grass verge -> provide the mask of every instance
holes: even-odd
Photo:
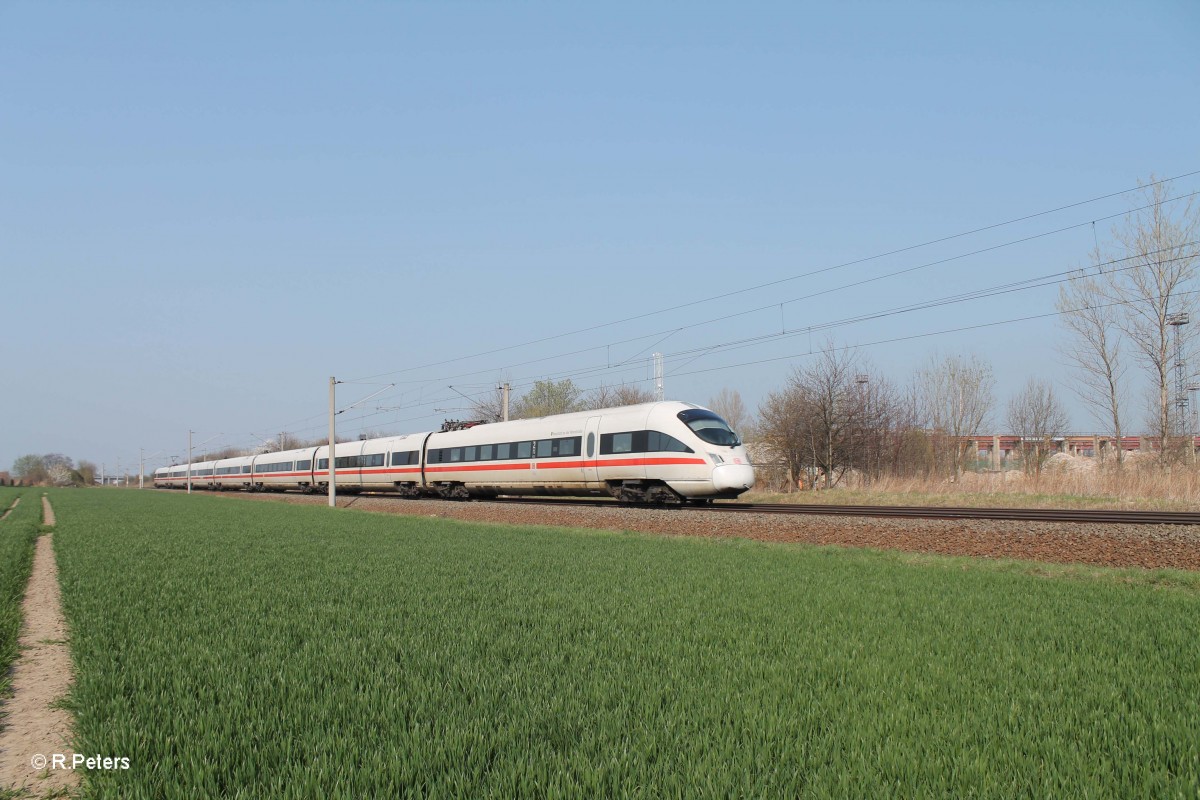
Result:
[[[131,769],[88,773],[84,791],[96,797],[639,796],[953,795],[958,796],[1194,796],[1200,789],[1200,592],[1192,575],[1137,581],[1107,570],[1031,572],[1030,566],[836,549],[461,523],[157,493],[55,492],[59,521],[55,541],[78,678],[71,698],[80,752],[131,757]]]

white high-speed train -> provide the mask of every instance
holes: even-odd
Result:
[[[337,444],[335,470],[339,491],[391,491],[410,497],[464,498],[503,495],[609,495],[626,502],[696,502],[736,497],[754,485],[754,471],[740,438],[720,416],[705,408],[681,402],[658,402],[500,423],[480,424],[463,430],[427,432]],[[281,491],[292,490],[322,491],[328,489],[328,449],[328,445],[191,464],[191,486],[211,490]],[[185,488],[188,480],[188,465],[156,469],[154,486]]]

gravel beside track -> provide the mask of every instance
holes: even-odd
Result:
[[[337,505],[366,511],[502,524],[562,526],[689,536],[746,538],[766,542],[782,542],[863,547],[964,556],[1106,566],[1200,570],[1200,531],[1194,526],[1025,522],[986,520],[927,520],[854,517],[788,516],[765,514],[710,514],[702,510],[581,507],[557,508],[547,505],[412,500],[374,496],[341,496]],[[328,503],[325,495],[227,493],[224,497],[260,501],[321,505]]]

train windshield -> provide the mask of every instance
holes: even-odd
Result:
[[[678,418],[682,421],[703,441],[720,446],[736,446],[741,444],[739,437],[720,416],[710,411],[702,409],[689,409],[679,413]]]

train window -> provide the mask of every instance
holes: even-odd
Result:
[[[647,452],[685,452],[690,453],[694,451],[684,443],[664,433],[656,431],[648,431]]]
[[[479,448],[478,459],[482,461],[492,460],[495,446],[490,444],[488,445],[481,445]]]
[[[450,448],[450,462],[457,462],[462,461],[463,457],[463,448],[460,447],[456,448]]]
[[[522,459],[527,459],[531,457],[532,451],[532,442],[528,441],[516,443],[516,453],[515,458]]]
[[[362,456],[362,466],[367,467],[380,467],[384,465],[385,454],[381,453],[377,454],[371,454]]]
[[[478,450],[477,446],[464,447],[464,453],[463,457],[464,461],[474,461],[478,460]]]
[[[595,437],[594,433],[589,433],[587,437],[587,457],[593,457],[595,450]]]
[[[322,458],[318,460],[318,470],[328,470],[328,458]],[[260,469],[261,472],[261,466]]]
[[[296,462],[295,467],[297,471],[304,471],[311,470],[312,464],[312,460],[304,460]]]
[[[496,453],[495,458],[498,460],[506,460],[514,458],[513,451],[513,443],[501,443],[496,445],[495,444]]]
[[[741,444],[739,437],[720,416],[708,410],[695,408],[684,410],[677,415],[699,438],[708,443],[720,446],[736,446]]]
[[[415,464],[417,453],[415,452],[393,452],[391,456],[391,465],[394,466]]]
[[[547,439],[545,440],[538,440],[536,443],[536,450],[535,455],[539,458],[547,458],[553,456],[553,440]]]
[[[626,433],[604,434],[601,435],[600,451],[601,455],[627,453],[633,452],[633,440],[634,432],[624,432]]]

